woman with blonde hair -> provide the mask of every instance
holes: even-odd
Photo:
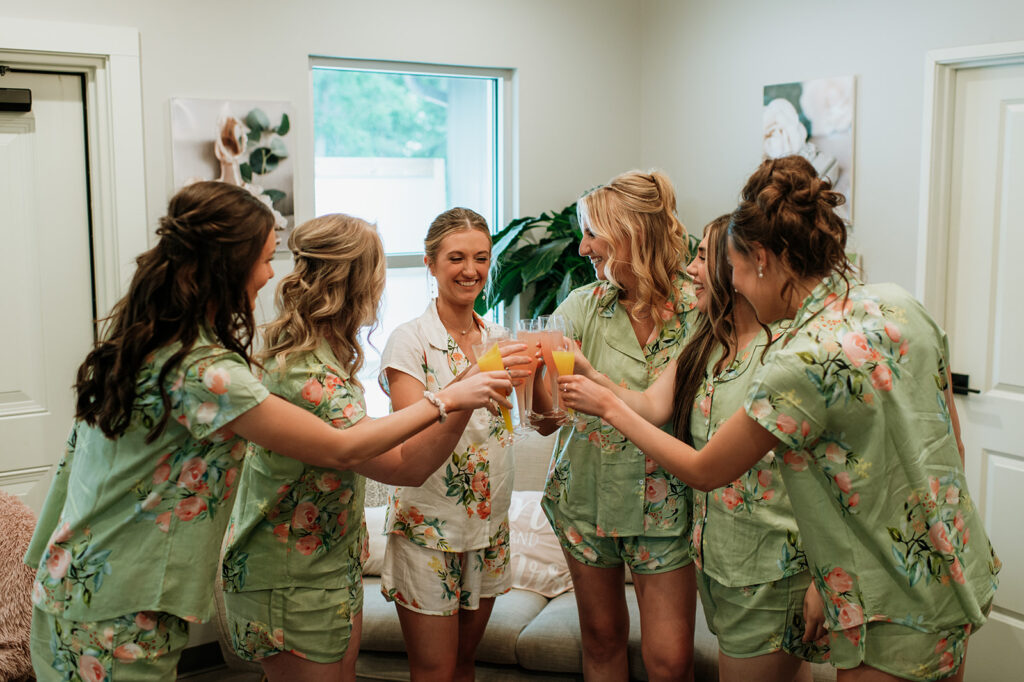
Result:
[[[463,410],[411,437],[400,446],[347,469],[307,464],[259,446],[252,447],[239,483],[238,500],[229,523],[223,569],[226,608],[233,647],[243,659],[259,660],[270,680],[354,680],[361,628],[362,587],[361,567],[367,535],[363,518],[364,474],[387,483],[418,485],[450,452],[473,412]],[[338,429],[349,429],[366,417],[362,386],[356,377],[364,359],[357,335],[363,327],[374,325],[385,282],[385,256],[375,227],[357,218],[333,213],[297,226],[288,241],[295,258],[295,269],[281,281],[277,293],[278,318],[265,328],[264,383],[269,390]]]
[[[486,374],[459,383],[378,422],[340,430],[269,392],[252,373],[253,307],[258,290],[273,276],[272,262],[276,247],[273,213],[246,189],[207,180],[184,187],[171,198],[154,247],[140,255],[126,295],[114,306],[104,331],[78,371],[76,418],[25,560],[37,569],[33,592],[32,658],[38,680],[65,680],[76,673],[85,680],[174,679],[177,662],[188,640],[188,624],[212,618],[215,568],[247,439],[287,456],[320,466],[347,470],[395,446],[450,413],[504,400],[510,385],[507,376]]]
[[[827,640],[821,642],[821,620],[804,550],[775,456],[768,455],[731,483],[711,491],[694,491],[692,547],[701,602],[710,630],[717,635],[719,647],[719,678],[724,682],[741,682],[755,678],[768,682],[788,682],[811,679],[811,669],[804,661],[822,661],[828,656]],[[654,425],[668,424],[678,439],[700,448],[744,400],[754,374],[768,348],[768,333],[777,338],[786,326],[782,320],[763,329],[750,303],[733,290],[726,252],[729,218],[726,214],[709,223],[687,272],[693,277],[700,322],[682,352],[644,393],[624,389],[598,373],[578,354],[576,372],[610,389],[635,411]]]
[[[793,320],[753,373],[745,400],[699,451],[655,428],[604,388],[579,375],[560,379],[567,404],[615,424],[647,453],[690,484],[705,490],[727,484],[773,450],[799,527],[815,589],[807,591],[823,615],[829,639],[829,662],[838,669],[839,682],[961,679],[969,635],[986,622],[997,585],[1000,565],[966,485],[958,423],[950,389],[947,336],[911,295],[894,284],[864,285],[853,274],[845,253],[846,226],[833,209],[844,201],[804,158],[794,156],[765,161],[750,177],[730,218],[728,250],[734,288],[750,302],[761,321]]]
[[[397,486],[390,496],[386,523],[387,545],[380,586],[386,598],[396,603],[413,680],[473,680],[475,652],[497,597],[511,587],[508,513],[513,482],[512,452],[501,440],[502,430],[485,410],[476,410],[457,443],[447,443],[449,460],[422,484]],[[382,356],[380,382],[396,411],[414,402],[424,389],[435,390],[477,370],[472,346],[496,326],[473,312],[474,302],[486,283],[491,257],[491,233],[484,218],[468,208],[453,208],[435,217],[426,236],[424,261],[437,282],[438,295],[419,318],[401,325],[391,334]],[[525,349],[521,344],[502,346],[506,366],[527,363],[528,357],[508,355]],[[510,376],[527,376],[524,370],[509,370]]]
[[[692,494],[688,487],[649,458],[615,429],[597,419],[582,417],[578,423],[561,427],[542,503],[568,560],[579,610],[583,647],[584,673],[588,680],[626,679],[629,621],[624,589],[624,564],[631,570],[640,612],[643,661],[650,680],[692,680],[695,585],[689,540]],[[573,336],[595,368],[616,383],[637,391],[647,388],[684,346],[696,318],[693,283],[684,270],[688,257],[688,235],[676,215],[675,192],[668,178],[661,172],[630,171],[581,197],[577,207],[582,235],[579,253],[591,259],[599,282],[574,290],[554,312],[571,322]],[[537,381],[534,401],[543,412],[546,393]]]

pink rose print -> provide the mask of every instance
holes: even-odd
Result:
[[[167,511],[160,514],[156,517],[155,522],[157,526],[161,531],[166,533],[169,532],[169,528],[171,517],[171,512]]]
[[[340,493],[338,496],[338,501],[342,504],[348,504],[354,495],[354,491],[350,488],[348,488]]]
[[[273,532],[278,541],[282,543],[286,543],[288,538],[289,532],[289,527],[287,523],[281,523],[274,527]]]
[[[762,469],[757,474],[757,479],[760,486],[764,488],[767,488],[771,486],[773,476],[770,470]]]
[[[959,488],[952,485],[947,488],[945,498],[947,504],[952,505],[957,505],[959,502]]]
[[[655,471],[659,467],[658,463],[649,457],[645,456],[645,473],[649,475]]]
[[[840,567],[836,567],[825,576],[824,581],[830,588],[839,593],[843,593],[852,590],[853,586],[852,578]]]
[[[776,426],[781,432],[788,434],[792,434],[796,432],[797,428],[797,424],[794,418],[786,414],[780,414],[777,419]]]
[[[857,332],[848,332],[843,336],[841,344],[844,352],[847,356],[854,367],[860,367],[863,363],[871,358],[873,353],[868,345],[867,340],[863,333]]]
[[[783,457],[783,462],[793,470],[796,471],[802,471],[807,469],[807,461],[802,455],[794,451],[790,450],[785,453]]]
[[[203,486],[203,477],[207,470],[207,464],[201,457],[194,457],[185,462],[178,480],[178,485],[193,491],[200,490]]]
[[[162,500],[162,496],[155,492],[151,492],[140,505],[143,510],[149,511],[156,508]]]
[[[70,563],[71,557],[70,553],[58,546],[50,546],[50,554],[46,561],[47,570],[52,579],[63,579],[67,572]]]
[[[71,532],[69,523],[65,522],[62,525],[55,529],[49,541],[49,544],[56,544],[65,542],[70,539],[72,534]]]
[[[196,409],[196,421],[201,424],[208,424],[213,422],[219,412],[219,408],[216,403],[210,402],[204,402]]]
[[[929,529],[929,533],[933,546],[941,552],[946,553],[952,553],[953,549],[952,545],[949,540],[944,524],[940,521],[933,524]]]
[[[666,479],[658,478],[647,478],[646,495],[646,500],[650,503],[656,503],[660,502],[666,498],[668,493],[668,483]]]
[[[869,315],[877,317],[881,316],[881,311],[876,301],[870,300],[864,300],[863,305],[864,309]]]
[[[356,411],[356,406],[350,403],[345,406],[342,412],[342,414],[345,418],[350,420]]]
[[[861,636],[859,628],[857,629],[851,629],[842,631],[844,635],[854,646],[859,646]]]
[[[833,462],[840,464],[845,464],[847,457],[847,453],[835,443],[830,443],[826,446],[825,453],[826,458]]]
[[[207,510],[207,503],[201,497],[193,496],[180,500],[175,506],[174,513],[181,521],[191,521],[199,515]]]
[[[735,510],[736,507],[742,503],[743,499],[739,492],[732,487],[726,487],[722,494],[722,499],[729,510]]]
[[[965,580],[961,565],[958,558],[955,557],[949,568],[950,574],[953,580],[960,585],[965,584]]]
[[[158,466],[154,472],[152,479],[153,485],[160,485],[168,480],[171,472],[170,464],[164,463]]]
[[[570,544],[574,545],[578,545],[582,543],[583,539],[580,533],[573,527],[569,527],[566,531],[566,537]]]
[[[135,617],[135,625],[142,630],[149,631],[153,630],[157,626],[156,614],[152,611],[139,611]]]
[[[232,488],[236,482],[238,477],[239,469],[235,467],[228,470],[225,474],[225,484],[228,489]]]
[[[133,662],[145,654],[143,650],[138,644],[131,642],[119,646],[114,650],[113,655],[117,659],[128,663]]]
[[[582,548],[581,552],[584,557],[585,558],[590,561],[596,561],[597,557],[596,549],[595,551],[591,546],[586,546]]]
[[[247,445],[245,440],[241,440],[234,444],[231,449],[229,453],[232,459],[239,461],[244,457]]]
[[[330,492],[336,490],[340,485],[340,477],[335,472],[325,472],[316,480],[316,487],[323,492]]]
[[[337,519],[337,523],[343,533],[345,532],[349,515],[349,510],[345,509],[338,515]]]
[[[901,343],[899,348],[899,352],[901,357],[906,355],[908,351],[908,343],[905,338]]]
[[[849,495],[848,502],[848,507],[853,508],[859,505],[860,496],[859,492]]]
[[[844,471],[836,475],[834,479],[840,490],[844,493],[849,493],[851,489],[850,473]]]
[[[772,410],[770,402],[767,399],[762,398],[752,401],[750,409],[752,416],[759,419],[768,416]]]
[[[860,606],[849,602],[845,602],[839,607],[838,619],[841,629],[845,629],[860,625],[863,621],[863,611]]]
[[[765,502],[770,501],[774,497],[775,491],[774,489],[770,489],[763,492],[762,498]]]
[[[321,401],[323,392],[323,387],[315,378],[310,378],[303,386],[301,393],[301,397],[305,400],[315,405],[319,405]]]
[[[953,670],[955,659],[953,653],[949,651],[945,651],[940,655],[939,666],[939,672],[942,673],[950,672]]]
[[[109,626],[103,630],[103,644],[104,648],[109,649],[113,648],[114,628]]]
[[[484,495],[488,487],[488,481],[486,473],[482,471],[477,471],[474,475],[471,482],[471,490],[478,495]]]
[[[599,525],[595,525],[595,534],[599,537],[606,537],[606,533],[603,528]]]
[[[296,549],[302,554],[308,556],[314,553],[322,544],[321,540],[317,537],[313,535],[308,535],[299,539],[296,543]]]
[[[878,364],[871,373],[871,382],[875,389],[882,391],[892,391],[892,372],[885,364]]]
[[[422,524],[424,520],[424,515],[419,511],[417,507],[414,506],[409,508],[409,517],[413,520],[414,524]]]
[[[283,629],[277,628],[272,633],[274,641],[278,646],[284,646],[284,638]]]
[[[300,503],[295,507],[292,518],[292,527],[301,530],[311,531],[319,529],[319,510],[312,502],[305,501]]]
[[[896,343],[900,341],[901,337],[901,332],[898,326],[891,322],[887,322],[884,326],[884,330],[886,334],[892,342]]]
[[[931,493],[931,497],[936,500],[940,491],[940,483],[937,477],[933,476],[929,476],[929,489]]]
[[[489,500],[484,500],[479,502],[476,509],[477,513],[481,519],[489,518],[491,511],[491,504]]]
[[[96,657],[89,655],[84,655],[79,658],[78,672],[84,682],[103,682],[108,677],[105,668]]]
[[[963,532],[965,525],[962,513],[959,509],[954,516],[953,523],[958,532]],[[948,500],[948,493],[947,498]]]
[[[231,377],[226,369],[216,368],[205,371],[204,375],[203,382],[207,389],[216,395],[221,395],[227,392],[231,383]]]
[[[710,413],[711,403],[711,397],[706,394],[699,404],[699,408],[704,417],[708,417]]]

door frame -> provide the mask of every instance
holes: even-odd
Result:
[[[945,326],[950,224],[950,207],[956,77],[959,70],[1000,65],[1024,64],[1024,41],[1019,41],[930,51],[926,54],[920,198],[919,207],[918,253],[915,286],[916,294],[940,326]]]
[[[88,170],[92,234],[91,238],[96,309],[99,316],[105,315],[120,297],[135,269],[134,257],[147,248],[146,226],[147,222],[139,45],[139,34],[136,28],[6,18],[0,18],[0,63],[17,68],[64,71],[84,75]]]

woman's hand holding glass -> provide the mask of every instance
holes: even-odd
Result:
[[[453,382],[435,394],[445,405],[446,411],[471,410],[483,407],[487,407],[495,403],[506,409],[512,407],[506,396],[510,393],[512,383],[507,371],[480,372],[461,380]]]
[[[560,399],[565,407],[583,413],[603,418],[606,414],[606,410],[618,401],[617,396],[610,390],[579,374],[567,374],[559,377],[558,382]]]
[[[491,327],[482,334],[481,342],[472,346],[477,365],[482,372],[504,372],[509,383],[508,393],[511,392],[512,384],[519,382],[530,374],[521,366],[529,364],[530,358],[524,354],[526,347],[522,344],[511,342],[511,335],[508,330],[502,327]],[[502,440],[506,445],[514,440],[512,434],[517,431],[512,419],[511,404],[504,398],[498,408],[506,435]]]

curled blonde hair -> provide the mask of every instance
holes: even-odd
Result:
[[[618,270],[626,269],[636,280],[630,314],[635,320],[652,319],[658,329],[665,323],[660,314],[665,304],[674,299],[673,278],[684,266],[689,254],[685,228],[676,215],[675,193],[669,178],[659,171],[630,171],[613,178],[610,182],[587,193],[578,201],[577,210],[580,225],[608,242],[609,252],[605,268],[606,275],[611,283],[622,289],[614,274]]]
[[[328,214],[303,223],[292,232],[287,243],[295,258],[294,271],[280,281],[276,294],[279,316],[264,329],[263,359],[274,357],[280,368],[284,368],[290,354],[315,350],[323,339],[327,339],[351,380],[361,387],[356,377],[364,362],[364,353],[358,342],[358,332],[364,325],[376,329],[378,309],[385,285],[386,263],[382,244],[375,227],[363,220],[343,214]]]

